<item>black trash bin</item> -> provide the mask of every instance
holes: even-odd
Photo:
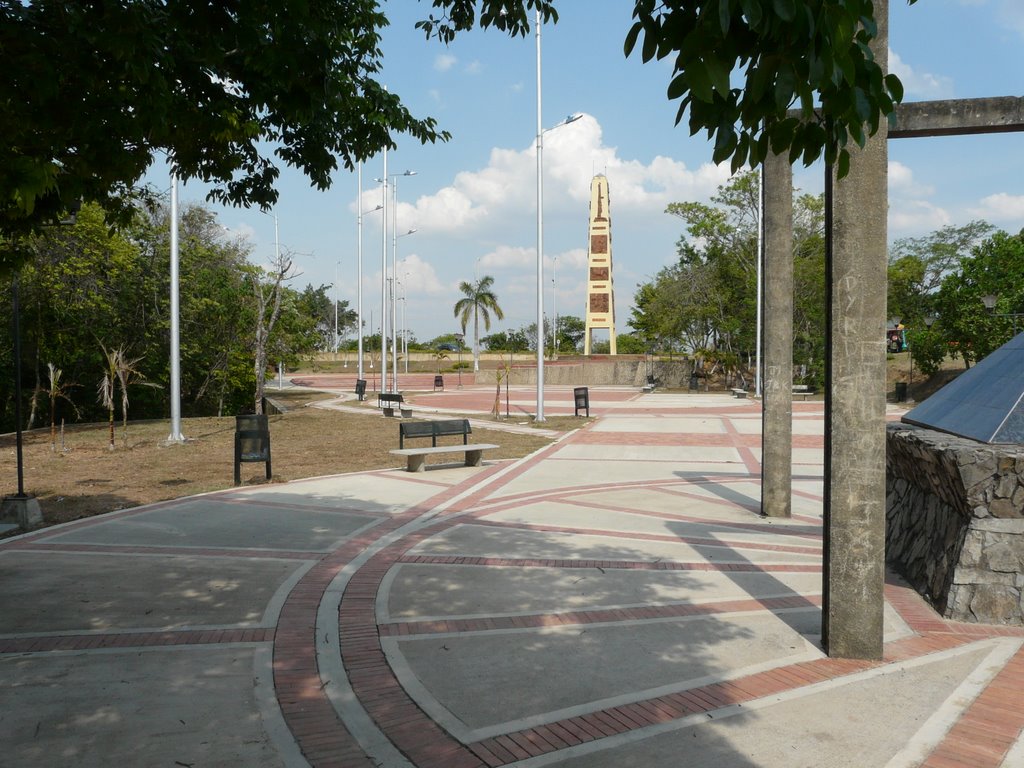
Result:
[[[444,384],[443,375],[435,375],[433,387],[435,392],[439,389],[444,392]]]
[[[365,398],[365,393],[367,384],[366,380],[358,379],[356,380],[355,393],[359,401],[363,401]]]
[[[694,391],[698,390],[698,377],[696,373],[692,373],[689,378],[689,390]]]
[[[589,389],[586,387],[578,387],[574,389],[575,416],[579,416],[581,410],[585,410],[585,414],[589,419]]]
[[[270,481],[272,474],[270,439],[267,415],[249,414],[236,416],[236,427],[234,439],[234,483],[237,487],[241,482],[240,471],[240,463],[257,462],[265,462],[266,480]]]
[[[906,382],[897,382],[895,385],[895,398],[897,402],[905,402],[908,397],[908,386]]]

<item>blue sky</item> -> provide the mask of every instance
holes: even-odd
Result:
[[[472,32],[447,47],[426,39],[412,25],[431,11],[429,3],[392,0],[383,4],[392,25],[383,32],[384,72],[381,78],[418,117],[432,116],[454,136],[449,143],[423,146],[401,135],[388,158],[388,174],[414,169],[416,175],[398,180],[398,232],[418,231],[398,240],[399,278],[405,286],[408,326],[420,341],[458,329],[452,311],[459,281],[490,274],[506,319],[492,328],[518,328],[536,318],[536,58],[534,37],[510,40],[496,32]],[[728,177],[728,168],[711,165],[711,144],[674,125],[676,107],[665,99],[670,65],[623,58],[622,43],[630,24],[631,1],[560,0],[560,23],[543,28],[543,126],[552,127],[571,113],[583,113],[582,119],[544,134],[545,308],[550,317],[555,289],[558,314],[583,315],[589,185],[594,173],[606,173],[610,183],[617,330],[626,331],[634,288],[673,260],[681,223],[663,212],[672,201],[706,201]],[[1019,0],[922,0],[913,6],[891,0],[890,67],[904,80],[907,101],[1011,95],[1024,92],[1024,3]],[[982,218],[1012,233],[1024,228],[1024,134],[890,141],[890,240],[926,234],[940,227]],[[337,283],[338,296],[356,305],[356,174],[338,171],[331,191],[318,193],[299,173],[283,169],[277,213],[282,246],[294,252],[301,273],[294,285]],[[380,320],[381,213],[368,213],[363,228],[364,319]],[[222,224],[252,239],[254,261],[264,261],[274,250],[274,221],[256,210],[219,209]],[[381,162],[377,157],[363,168],[363,210],[379,205]],[[807,192],[821,192],[822,169],[796,167],[795,184]],[[206,190],[194,181],[182,188],[182,200],[202,200]],[[158,183],[164,171],[155,169],[149,180]]]

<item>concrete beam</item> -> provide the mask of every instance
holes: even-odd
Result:
[[[885,126],[860,149],[852,148],[849,175],[830,184],[825,206],[830,206],[832,223],[828,275],[829,306],[827,336],[829,360],[826,388],[823,619],[823,645],[831,658],[882,659],[883,643],[885,495],[885,401],[886,357],[885,342],[887,259],[887,139]],[[888,36],[888,0],[876,0],[875,9],[879,33],[872,47],[877,61],[886,69]]]
[[[764,194],[763,212],[764,262],[764,371],[762,441],[762,514],[769,517],[790,517],[792,508],[792,383],[794,279],[793,246],[792,168],[785,155],[771,155],[765,160],[763,172]]]
[[[890,128],[888,135],[890,139],[941,136],[968,135],[1024,131],[1024,97],[993,97],[984,98],[929,101],[901,104],[896,107],[896,125]]]

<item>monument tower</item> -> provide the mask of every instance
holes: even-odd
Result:
[[[607,177],[600,173],[592,179],[589,221],[587,296],[585,324],[584,355],[591,355],[592,333],[594,329],[608,329],[610,336],[610,354],[617,355],[616,342],[612,264],[609,187]]]

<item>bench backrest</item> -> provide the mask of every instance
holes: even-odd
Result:
[[[432,446],[437,447],[437,437],[462,435],[464,444],[468,444],[468,436],[472,431],[470,423],[467,419],[457,419],[453,420],[428,421],[414,422],[403,422],[399,424],[400,448],[404,448],[404,438],[431,437]]]

